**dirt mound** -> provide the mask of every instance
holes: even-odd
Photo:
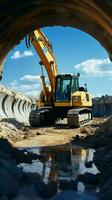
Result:
[[[1,138],[6,138],[11,141],[15,141],[19,139],[19,140],[24,139],[25,135],[28,135],[29,129],[28,131],[27,125],[26,127],[24,123],[21,123],[19,122],[13,118],[11,119],[9,119],[5,118],[7,119],[2,119],[0,122],[0,138],[3,137]]]
[[[108,118],[110,119],[107,119],[107,122],[106,120],[103,124],[102,123],[96,131],[96,134],[101,134],[108,135],[112,134],[112,117]]]

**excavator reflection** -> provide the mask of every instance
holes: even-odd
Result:
[[[84,171],[84,163],[88,161],[89,157],[89,150],[87,149],[75,148],[63,146],[58,146],[53,148],[49,147],[44,148],[46,147],[40,149],[40,154],[45,156],[48,159],[43,160],[42,176],[44,180],[46,177],[46,172],[48,163],[49,163],[50,169],[48,174],[47,172],[48,180],[52,180],[57,182],[64,179],[69,180],[76,179],[78,175],[81,171],[82,174],[82,167]]]

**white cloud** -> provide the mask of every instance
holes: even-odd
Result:
[[[39,83],[30,85],[28,84],[22,84],[22,85],[18,83],[15,85],[14,86],[12,82],[11,84],[10,84],[13,89],[15,89],[20,90],[24,92],[28,90],[32,90],[33,89],[31,88],[36,89],[40,88],[40,84]]]
[[[81,72],[82,74],[94,76],[112,76],[112,64],[110,60],[108,59],[110,58],[105,58],[107,59],[90,59],[80,63],[74,66],[76,70]]]
[[[28,96],[36,98],[38,98],[41,90],[41,85],[42,85],[41,83],[40,76],[26,75],[22,77],[18,80],[14,80],[10,83],[9,87],[14,90],[17,91],[21,92]]]
[[[9,87],[14,90],[19,92],[23,93],[28,96],[38,98],[41,90],[41,84],[37,83],[38,84],[20,84],[19,80],[15,86],[14,82],[10,83]]]
[[[14,52],[14,53],[11,57],[11,59],[17,59],[25,57],[33,56],[35,54],[31,51],[25,51],[22,53],[19,51],[18,51]]]
[[[40,91],[38,90],[30,90],[32,91],[28,91],[25,93],[27,96],[36,98],[39,97]]]
[[[13,89],[14,86],[15,88],[17,84],[17,80],[13,80],[10,84]]]
[[[40,76],[26,75],[22,77],[21,76],[20,81],[40,81]]]

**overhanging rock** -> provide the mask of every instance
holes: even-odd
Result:
[[[89,34],[95,38],[106,50],[111,60],[112,60],[112,0],[68,0],[70,1],[64,0],[52,0],[54,1],[48,0],[8,0],[1,0],[0,3],[0,73],[1,73],[4,59],[5,59],[9,51],[16,45],[21,42],[22,39],[29,33],[38,28],[49,26],[68,26],[72,27],[77,28]],[[92,46],[91,49],[92,51]]]

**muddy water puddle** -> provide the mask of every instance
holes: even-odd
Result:
[[[86,162],[92,161],[93,157],[94,151],[93,149],[85,149],[77,147],[73,147],[62,145],[59,146],[51,147],[31,148],[27,148],[27,151],[30,151],[35,153],[39,155],[41,159],[39,160],[32,161],[32,164],[28,164],[22,163],[21,166],[25,172],[36,172],[40,174],[45,183],[48,183],[50,179],[51,180],[56,181],[58,184],[60,189],[64,190],[69,189],[73,189],[74,186],[75,188],[75,181],[79,174],[83,174],[86,172],[93,173],[91,174],[96,174],[98,171],[94,164],[92,164],[92,167],[88,168],[85,165]],[[80,191],[84,191],[84,186],[80,181],[77,186],[77,190]]]

